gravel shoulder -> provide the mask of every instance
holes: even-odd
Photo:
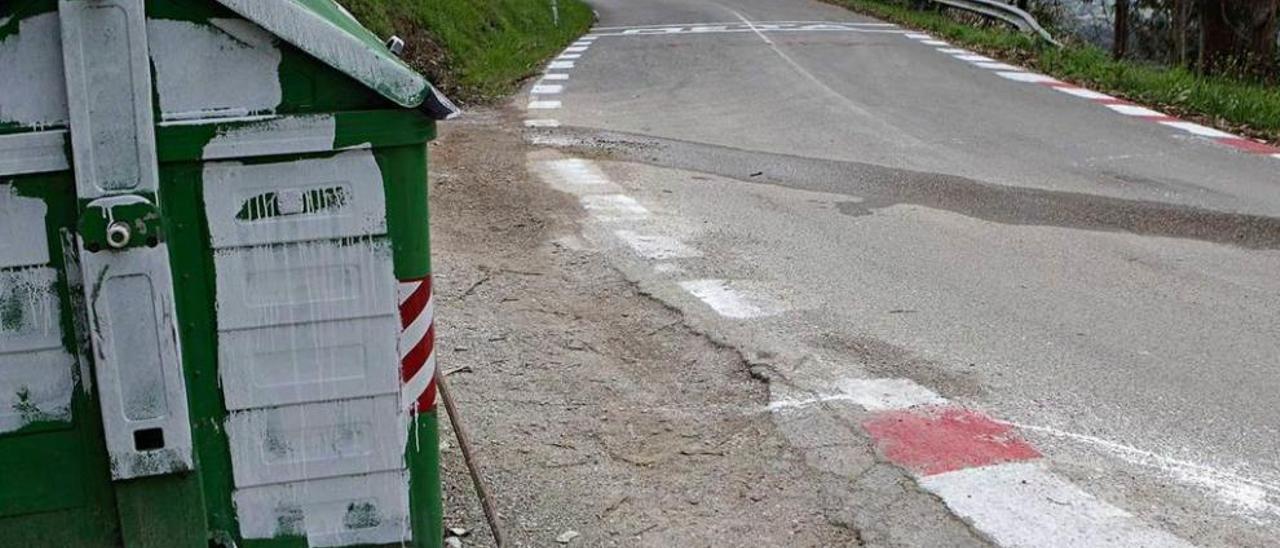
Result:
[[[741,356],[687,329],[679,314],[643,294],[577,235],[576,222],[583,215],[576,201],[541,184],[527,172],[518,114],[508,109],[475,110],[460,121],[442,124],[441,136],[432,146],[431,188],[440,367],[447,372],[498,505],[511,545],[556,546],[569,530],[579,534],[568,545],[587,546],[753,545],[838,546],[862,544],[855,522],[839,518],[847,502],[829,487],[848,481],[814,468],[786,439],[766,411],[769,387],[750,373]],[[450,430],[442,429],[447,526],[468,529],[463,545],[484,547],[492,544]]]

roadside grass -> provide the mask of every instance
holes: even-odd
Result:
[[[481,102],[503,96],[511,91],[525,78],[535,74],[543,62],[560,51],[570,42],[587,31],[593,22],[594,14],[582,0],[338,0],[358,19],[379,36],[399,35],[407,41],[406,60],[454,98],[467,102]],[[552,5],[558,6],[559,18],[558,25],[553,18]]]
[[[1220,128],[1273,142],[1280,142],[1280,88],[1218,76],[1203,76],[1181,67],[1167,67],[1131,61],[1116,61],[1105,51],[1092,45],[1069,43],[1063,48],[1056,48],[1028,35],[1001,27],[970,25],[939,12],[915,10],[882,0],[824,0],[831,3],[906,26],[921,29],[955,44],[977,50],[989,55],[1025,65],[1062,80],[1112,94],[1135,102],[1158,107],[1172,114],[1194,119]]]

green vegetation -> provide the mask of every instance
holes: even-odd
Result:
[[[925,30],[937,36],[995,57],[1022,64],[1063,80],[1116,95],[1136,102],[1159,107],[1173,114],[1194,118],[1211,125],[1275,142],[1280,140],[1280,88],[1223,76],[1203,76],[1182,68],[1172,68],[1126,60],[1116,61],[1105,51],[1093,46],[1071,43],[1060,49],[1044,43],[1037,38],[1002,27],[970,24],[937,11],[920,11],[886,0],[826,0],[850,9],[907,26]]]
[[[541,64],[587,30],[593,22],[593,12],[580,0],[338,0],[378,36],[398,35],[407,41],[405,59],[450,95],[465,101],[486,100],[509,93],[521,80],[536,73]],[[553,5],[558,11],[558,26],[553,15]]]

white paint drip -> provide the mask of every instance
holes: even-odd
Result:
[[[1004,423],[1021,430],[1036,432],[1081,443],[1103,451],[1132,464],[1154,469],[1178,480],[1207,491],[1223,502],[1250,513],[1280,516],[1280,506],[1269,501],[1273,497],[1280,497],[1280,482],[1262,480],[1245,477],[1232,472],[1197,463],[1172,458],[1097,437],[1069,432],[1049,427],[1009,422]]]
[[[951,510],[1005,548],[1051,548],[1060,547],[1121,548],[1146,547],[1191,548],[1190,544],[1170,534],[1147,526],[1127,512],[1096,498],[1034,463],[1010,463],[961,470],[919,478],[920,485],[941,498]]]
[[[562,92],[564,87],[563,85],[551,84],[540,84],[532,86],[531,94],[558,94]]]
[[[573,61],[553,61],[548,64],[548,70],[565,69],[572,69],[575,65]]]
[[[529,109],[539,109],[544,110],[559,109],[562,105],[561,101],[555,100],[536,100],[531,102],[527,105]]]
[[[974,65],[982,68],[1000,71],[1022,71],[1025,70],[1021,67],[999,62],[975,62]]]
[[[560,121],[553,119],[531,119],[523,121],[526,127],[541,128],[551,128],[560,127]]]
[[[208,25],[176,20],[147,19],[147,33],[155,76],[155,84],[162,119],[187,119],[240,117],[256,113],[273,112],[283,99],[278,71],[283,55],[276,46],[274,37],[260,27],[242,19],[211,19]]]
[[[0,310],[4,310],[5,317],[0,325],[0,433],[15,431],[34,422],[51,420],[64,421],[70,419],[70,408],[74,387],[73,372],[76,360],[62,347],[61,312],[57,292],[58,272],[49,266],[40,266],[0,270]],[[44,234],[42,217],[36,230],[25,229],[21,234]],[[6,238],[36,241],[43,238]],[[0,262],[10,259],[0,254]]]
[[[42,265],[50,262],[46,233],[44,229],[47,207],[43,199],[19,196],[16,187],[6,184],[0,186],[0,268]]]
[[[1040,74],[1028,72],[997,72],[996,74],[1004,78],[1018,82],[1031,83],[1045,83],[1049,84],[1061,82],[1051,77]]]
[[[1157,111],[1136,105],[1120,104],[1107,104],[1107,108],[1116,112],[1127,116],[1144,117],[1165,117],[1166,115]]]
[[[843,379],[837,382],[835,392],[822,394],[810,398],[779,400],[771,403],[767,409],[775,412],[789,409],[802,408],[826,402],[850,402],[872,412],[890,410],[905,409],[922,405],[946,405],[947,400],[928,389],[908,379],[888,379]]]
[[[202,151],[202,156],[205,160],[312,152],[333,150],[336,136],[336,120],[330,115],[271,117],[222,131],[207,143]]]
[[[1213,138],[1237,138],[1232,134],[1191,122],[1181,121],[1162,121],[1161,124],[1188,132],[1198,136]]]
[[[749,319],[767,316],[777,313],[755,302],[733,287],[725,280],[710,279],[679,282],[681,287],[695,297],[702,301],[720,315],[732,319]]]
[[[607,194],[605,195],[590,195],[581,197],[580,200],[583,205],[593,216],[602,221],[611,221],[641,218],[648,216],[649,211],[632,198],[619,194]]]
[[[1109,95],[1088,89],[1072,86],[1054,86],[1053,89],[1071,95],[1082,98],[1093,100],[1114,100],[1115,98]]]
[[[65,78],[61,50],[61,34],[58,13],[52,12],[23,19],[19,23],[19,31],[0,42],[0,65],[6,73],[0,80],[0,122],[10,122],[37,128],[66,124],[69,119]]]
[[[570,79],[568,73],[545,73],[542,78],[543,80],[552,81],[561,81]]]
[[[663,260],[685,258],[694,258],[703,256],[701,252],[673,238],[660,235],[647,235],[628,230],[616,230],[615,235],[634,250],[638,254],[648,259],[655,260]]]

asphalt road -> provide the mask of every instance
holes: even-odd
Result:
[[[705,332],[776,370],[789,381],[773,389],[776,402],[803,394],[835,394],[847,378],[907,379],[954,403],[1011,423],[1046,456],[1054,473],[1157,530],[1199,545],[1267,545],[1280,530],[1280,162],[1040,85],[1006,78],[875,21],[826,4],[801,0],[592,0],[600,16],[593,43],[556,72],[568,75],[531,99],[560,101],[558,108],[529,109],[528,119],[555,119],[560,127],[532,129],[528,138],[591,159],[629,204],[582,202],[598,221],[583,228],[645,290],[682,311]],[[771,22],[852,22],[845,30],[770,27]],[[620,225],[620,212],[644,213],[635,226]],[[978,529],[999,545],[1007,543],[976,519]]]

